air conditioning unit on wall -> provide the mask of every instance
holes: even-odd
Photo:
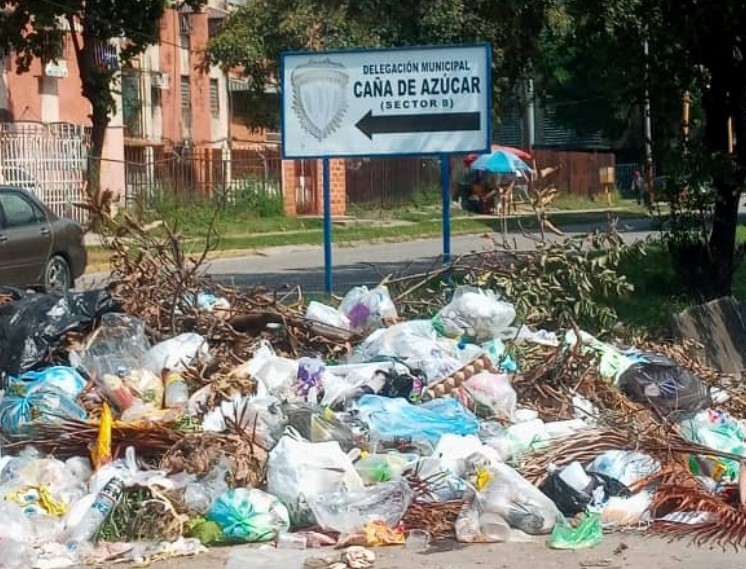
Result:
[[[68,71],[67,62],[64,60],[58,60],[56,61],[50,61],[45,64],[44,71],[44,75],[48,77],[57,78],[68,78]]]
[[[154,73],[152,76],[152,83],[153,87],[160,89],[169,89],[169,75],[165,73]]]

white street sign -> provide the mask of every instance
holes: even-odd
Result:
[[[490,50],[488,45],[478,45],[282,54],[281,65],[282,97],[282,149],[284,158],[310,158],[488,152],[490,148],[491,98]]]

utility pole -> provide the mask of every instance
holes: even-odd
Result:
[[[644,127],[645,149],[645,177],[647,189],[652,203],[653,197],[653,164],[652,141],[651,110],[649,86],[650,82],[649,59],[649,48],[647,36],[643,41],[645,73],[644,100]]]
[[[533,79],[530,77],[525,80],[524,102],[525,106],[524,121],[525,130],[524,141],[525,148],[529,153],[533,153],[533,147],[535,143],[535,120],[534,97],[534,88]]]

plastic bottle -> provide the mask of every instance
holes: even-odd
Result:
[[[81,543],[87,543],[93,540],[111,513],[114,508],[120,501],[124,490],[124,484],[121,479],[114,477],[105,485],[99,493],[83,519],[72,531],[69,535],[65,546],[71,551],[77,551]]]
[[[181,374],[173,370],[164,372],[165,396],[165,407],[171,409],[184,407],[188,404],[189,398],[189,393],[187,385]]]

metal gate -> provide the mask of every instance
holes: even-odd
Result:
[[[73,205],[82,201],[86,179],[88,151],[88,138],[85,126],[65,123],[46,124],[30,122],[0,123],[0,183],[27,189],[39,198],[57,215],[71,218],[84,224],[87,220],[86,210]]]

